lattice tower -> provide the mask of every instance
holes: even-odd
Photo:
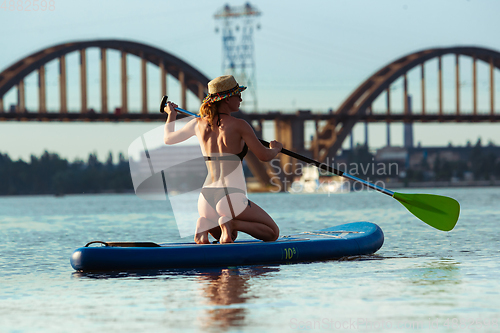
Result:
[[[222,63],[222,72],[234,76],[240,85],[248,86],[242,104],[242,109],[255,112],[257,111],[257,105],[254,52],[254,47],[253,36],[254,28],[260,29],[260,24],[255,21],[261,15],[260,11],[249,3],[244,5],[240,6],[230,6],[227,4],[214,14],[214,19],[221,24],[216,28],[216,32],[222,31],[223,58]]]

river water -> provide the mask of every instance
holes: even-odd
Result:
[[[178,332],[241,332],[350,331],[383,332],[419,331],[448,332],[463,331],[498,332],[500,315],[500,188],[471,188],[467,189],[428,189],[410,191],[452,196],[462,204],[462,212],[456,228],[448,233],[439,231],[418,220],[395,200],[379,193],[363,192],[332,195],[322,194],[295,195],[278,193],[250,194],[250,198],[271,214],[284,234],[320,229],[347,222],[368,221],[378,224],[385,233],[385,245],[374,255],[303,264],[210,269],[177,270],[145,273],[86,274],[75,272],[68,262],[72,251],[92,240],[172,242],[183,241],[179,236],[172,212],[163,202],[145,201],[133,195],[109,195],[0,197],[0,332]]]

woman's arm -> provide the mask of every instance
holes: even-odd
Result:
[[[267,162],[271,160],[280,152],[283,147],[282,144],[274,140],[270,142],[270,148],[265,147],[259,140],[256,135],[252,127],[245,121],[240,119],[238,123],[241,135],[243,139],[251,151],[255,154],[258,159],[262,161]]]
[[[193,119],[180,129],[175,132],[175,123],[177,112],[175,109],[177,106],[175,103],[168,102],[164,110],[168,115],[165,125],[164,130],[164,144],[170,145],[178,143],[186,140],[194,135],[195,135],[195,127],[197,122],[196,119]]]

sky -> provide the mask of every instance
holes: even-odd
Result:
[[[254,31],[256,91],[259,111],[293,112],[299,109],[320,112],[336,109],[361,83],[382,67],[407,54],[433,47],[478,46],[500,51],[500,41],[496,35],[500,28],[500,2],[495,0],[376,0],[274,1],[254,0],[250,2],[263,13],[256,21],[261,28]],[[210,78],[222,75],[222,39],[213,15],[227,3],[238,6],[245,1],[194,0],[166,1],[70,1],[54,0],[50,11],[28,11],[18,6],[10,11],[8,6],[0,9],[0,71],[28,55],[53,45],[67,42],[101,39],[119,39],[139,42],[160,48],[182,59]],[[96,153],[100,160],[105,160],[109,152],[127,154],[129,145],[140,135],[158,127],[162,123],[69,123],[5,122],[0,122],[0,153],[7,153],[11,158],[28,160],[31,155],[40,156],[45,149],[68,159],[86,159],[89,153]],[[436,124],[414,124],[414,142],[426,146],[463,145],[481,138],[482,142],[500,144],[500,132],[497,124]],[[99,110],[99,67],[97,50],[88,50],[88,105]],[[109,109],[119,106],[120,97],[118,53],[109,51],[108,56]],[[70,111],[79,108],[79,78],[76,53],[67,56],[68,74],[68,103]],[[444,56],[444,108],[451,111],[455,109],[454,58]],[[472,109],[472,70],[470,58],[461,59],[461,104],[465,112]],[[129,108],[141,105],[139,60],[129,58]],[[47,64],[48,107],[55,110],[58,106],[57,60]],[[427,110],[437,110],[436,62],[426,63],[427,91]],[[156,110],[160,95],[158,69],[148,64],[148,101],[151,110]],[[488,66],[478,63],[479,111],[488,111]],[[386,124],[370,124],[369,129],[369,146],[374,149],[386,146]],[[36,109],[38,103],[36,74],[26,77],[27,108]],[[409,72],[410,93],[414,98],[413,112],[420,110],[418,72]],[[402,105],[402,82],[395,82],[391,88],[392,108],[396,109]],[[394,123],[391,127],[391,145],[403,145],[403,125]],[[177,81],[169,79],[169,98],[177,102],[180,96]],[[357,124],[353,133],[354,142],[364,143],[364,124]],[[500,73],[495,70],[496,108],[500,113]],[[4,108],[16,102],[16,90],[12,90],[4,96]],[[190,95],[187,109],[197,113],[200,102]],[[273,140],[272,124],[267,124],[263,135],[266,140]],[[383,95],[374,104],[374,110],[384,111],[385,103]]]

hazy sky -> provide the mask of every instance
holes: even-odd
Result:
[[[401,56],[428,48],[456,46],[479,46],[500,51],[500,41],[497,34],[500,29],[500,0],[421,0],[417,1],[387,0],[270,1],[254,0],[250,2],[263,12],[258,22],[262,28],[254,33],[258,105],[261,111],[310,109],[316,112],[325,112],[330,108],[336,109],[354,89],[377,70]],[[117,39],[136,41],[158,47],[181,58],[211,78],[221,75],[222,47],[221,34],[215,32],[216,23],[212,15],[228,1],[204,1],[69,1],[55,0],[51,11],[0,10],[0,71],[26,56],[49,46],[76,40]],[[7,153],[14,159],[26,159],[32,154],[39,155],[46,149],[69,159],[84,158],[91,152],[96,152],[102,161],[109,151],[126,153],[131,142],[141,134],[157,127],[161,123],[111,124],[0,122],[0,152]],[[415,124],[415,141],[427,145],[465,144],[478,138],[500,144],[500,132],[497,124]],[[99,67],[97,50],[88,50],[89,105],[99,109]],[[67,56],[68,72],[68,104],[71,111],[79,108],[78,55]],[[108,57],[109,103],[110,109],[120,105],[118,54],[110,52]],[[140,83],[139,61],[132,58],[129,62],[129,104],[131,108],[140,106]],[[445,109],[453,112],[455,105],[453,57],[444,58]],[[472,109],[471,65],[469,59],[463,58],[461,72],[461,104],[464,110]],[[57,60],[47,65],[48,108],[58,107]],[[487,112],[489,81],[487,65],[478,64],[479,109]],[[159,97],[158,70],[148,65],[148,100],[151,110],[156,110]],[[427,65],[427,110],[437,109],[435,62]],[[386,144],[385,124],[370,125],[369,138],[371,148],[381,147]],[[27,107],[34,109],[38,105],[36,74],[26,78]],[[415,96],[414,111],[420,110],[418,72],[410,73],[410,94]],[[394,145],[402,145],[402,125],[392,125],[391,138]],[[401,104],[402,88],[398,82],[392,86],[395,110]],[[500,73],[496,72],[496,109],[500,110]],[[354,134],[355,141],[364,142],[364,125],[357,125]],[[169,95],[174,101],[180,97],[177,82],[171,82]],[[5,109],[17,100],[14,88],[4,98]],[[193,97],[188,100],[188,109],[197,112],[199,105]],[[384,110],[382,97],[375,105],[375,109]],[[273,133],[270,129],[263,134],[270,140]],[[230,1],[230,5],[242,5],[244,1]]]

